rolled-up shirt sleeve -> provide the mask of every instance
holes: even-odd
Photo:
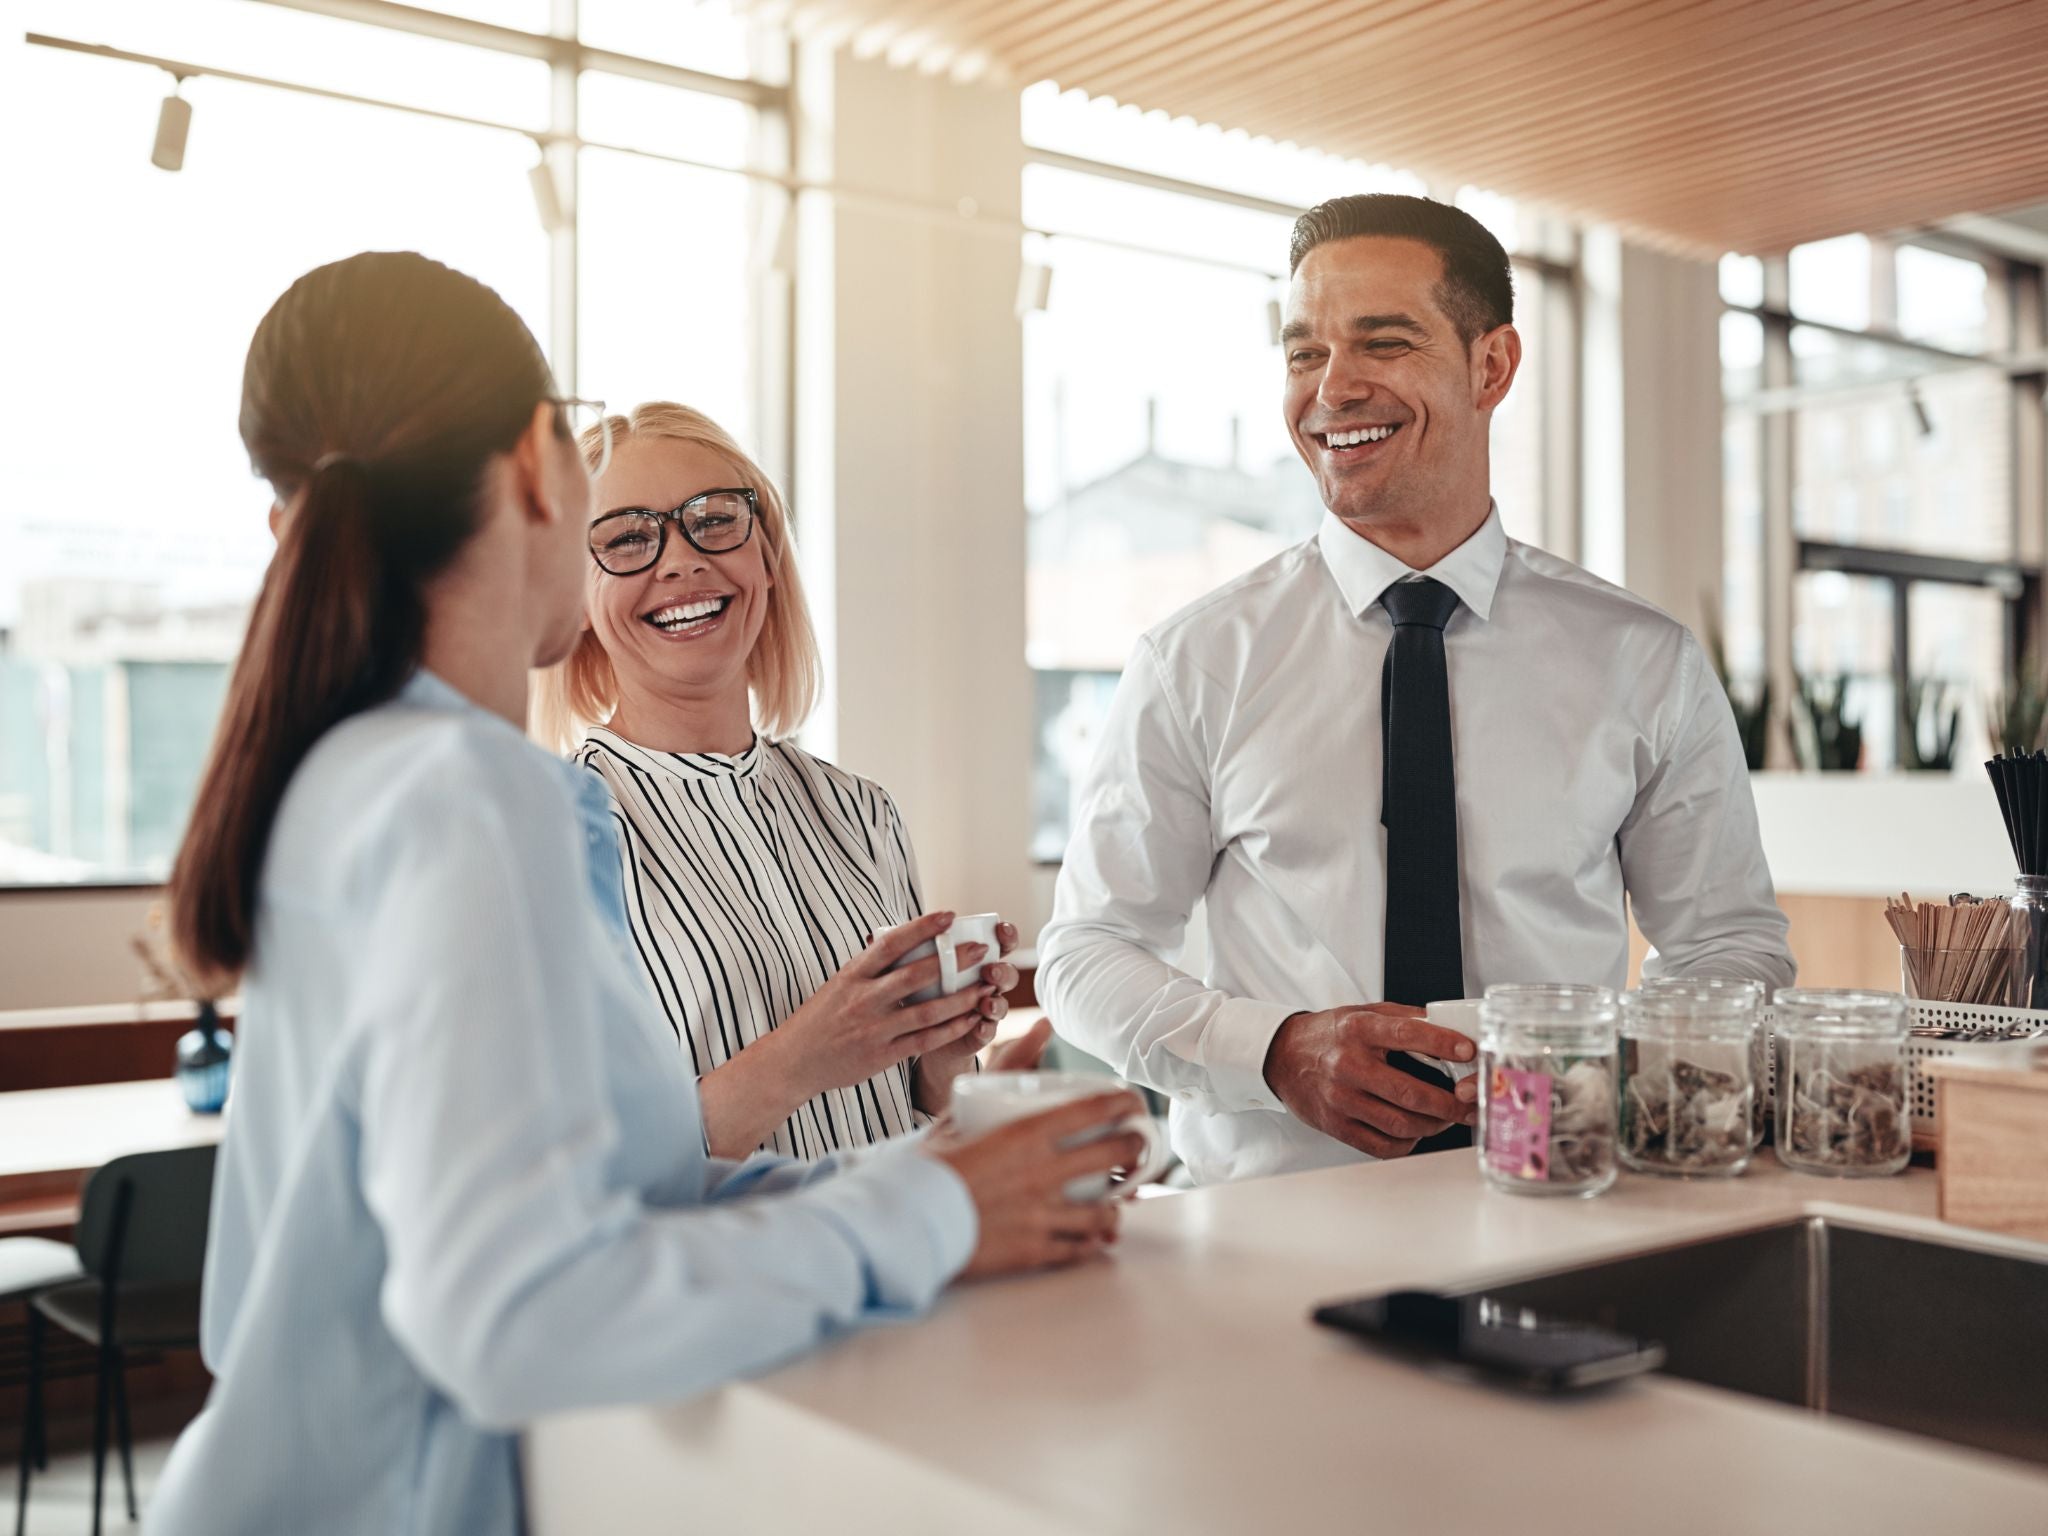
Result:
[[[1053,919],[1041,937],[1038,987],[1059,1032],[1133,1081],[1175,1095],[1201,1094],[1218,1110],[1280,1109],[1263,1075],[1267,1050],[1281,1022],[1299,1009],[1231,995],[1166,962],[1181,945],[1193,910],[1204,895],[1215,855],[1208,768],[1178,707],[1152,642],[1141,640],[1119,684],[1094,762],[1087,772],[1073,835],[1060,873]]]
[[[525,826],[515,836],[489,794],[449,793],[380,850],[362,949],[366,980],[349,998],[361,1189],[387,1248],[381,1307],[388,1327],[419,1368],[481,1425],[508,1428],[565,1408],[680,1396],[776,1363],[867,1319],[923,1307],[966,1261],[976,1234],[967,1190],[948,1168],[906,1146],[815,1174],[773,1162],[706,1168],[706,1206],[661,1208],[617,1176],[621,1127],[605,1084],[600,1032],[586,1022],[604,1005],[588,943],[591,919],[569,815],[557,836]]]
[[[1755,979],[1771,990],[1791,984],[1796,968],[1788,943],[1789,921],[1777,904],[1763,848],[1750,779],[1731,709],[1697,642],[1688,634],[1682,648],[1675,731],[1641,789],[1617,840],[1624,879],[1635,921],[1654,949],[1643,964],[1645,977],[1717,975]]]

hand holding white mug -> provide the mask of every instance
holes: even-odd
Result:
[[[993,913],[955,915],[951,922],[930,940],[908,952],[900,964],[907,964],[935,957],[940,965],[938,980],[910,995],[908,1002],[921,1003],[976,985],[999,996],[1015,988],[1019,978],[1015,968],[995,957],[1005,957],[1017,947],[1021,936],[1015,926]],[[999,1007],[984,1007],[983,1017],[997,1022],[1008,1012],[1006,1003]]]
[[[951,1116],[953,1125],[965,1136],[981,1135],[1043,1112],[1051,1106],[1098,1099],[1104,1079],[1088,1073],[1013,1071],[984,1073],[955,1083]],[[1160,1177],[1171,1164],[1171,1154],[1157,1122],[1144,1110],[1142,1100],[1131,1100],[1132,1108],[1119,1117],[1101,1122],[1086,1134],[1072,1137],[1063,1145],[1076,1148],[1087,1141],[1136,1134],[1142,1144],[1140,1159],[1115,1165],[1122,1175],[1116,1187],[1120,1194]],[[1085,1203],[1107,1199],[1112,1188],[1108,1170],[1072,1180],[1063,1190],[1066,1200]]]
[[[1132,1092],[1098,1092],[1004,1123],[980,1136],[968,1136],[957,1125],[947,1124],[925,1141],[922,1152],[948,1164],[966,1185],[979,1217],[976,1247],[961,1277],[977,1278],[1045,1267],[1066,1267],[1103,1251],[1116,1237],[1121,1204],[1107,1199],[1075,1203],[1064,1195],[1075,1183],[1107,1178],[1111,1169],[1135,1164],[1146,1155],[1143,1136],[1116,1128],[1144,1107]]]
[[[936,955],[906,963],[907,957],[946,931],[954,914],[938,911],[881,934],[778,1026],[699,1079],[707,1142],[716,1157],[742,1157],[762,1143],[801,1103],[828,1089],[854,1086],[912,1057],[922,1057],[975,1037],[987,1026],[978,989],[910,1003],[911,996],[940,981],[941,964]],[[981,944],[954,946],[956,964],[972,967],[986,959]]]
[[[979,993],[972,991],[927,995],[941,978],[941,963],[936,957],[911,958],[950,928],[955,915],[939,911],[882,933],[761,1043],[775,1041],[800,1101],[826,1089],[856,1085],[908,1058],[923,1055],[977,1034],[983,1023]],[[980,944],[949,946],[957,964],[978,966],[987,953]]]
[[[969,1069],[975,1056],[993,1040],[998,1025],[1010,1009],[1004,994],[1019,984],[1017,969],[1000,959],[987,959],[984,946],[993,942],[999,956],[1008,956],[1021,941],[1017,928],[992,913],[956,917],[949,929],[910,952],[902,963],[935,959],[941,968],[938,981],[912,995],[912,1002],[972,987],[980,1021],[975,1029],[919,1057],[913,1087],[914,1103],[926,1113],[941,1114],[949,1105],[953,1080]],[[1011,1050],[1006,1065],[1015,1068],[1035,1066],[1050,1031],[1033,1032],[1039,1043],[1026,1060],[1023,1050]]]
[[[1432,1002],[1426,1006],[1425,1019],[1431,1026],[1452,1031],[1477,1044],[1480,1034],[1479,1011],[1482,1003],[1475,998]],[[1478,1072],[1477,1060],[1422,1056],[1416,1059],[1443,1072],[1457,1084]]]

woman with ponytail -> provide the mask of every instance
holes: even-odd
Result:
[[[1105,1095],[968,1142],[944,1133],[817,1165],[709,1159],[692,1078],[630,961],[607,805],[600,783],[524,740],[528,669],[565,656],[579,632],[591,485],[539,349],[517,317],[485,286],[415,254],[365,254],[307,273],[258,326],[245,373],[240,429],[257,471],[276,488],[278,539],[171,884],[175,938],[193,969],[243,990],[237,1082],[217,1171],[202,1310],[202,1348],[217,1384],[172,1454],[149,1515],[158,1533],[516,1532],[520,1525],[515,1431],[536,1416],[595,1404],[676,1397],[781,1361],[876,1315],[923,1308],[951,1278],[1072,1262],[1114,1239],[1114,1209],[1065,1203],[1066,1181],[1137,1157],[1134,1136],[1058,1148],[1132,1111],[1129,1095]]]

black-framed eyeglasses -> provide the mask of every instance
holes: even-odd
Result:
[[[738,549],[749,541],[757,519],[758,498],[754,488],[709,489],[667,512],[628,508],[603,515],[589,526],[589,549],[596,564],[611,575],[626,576],[646,571],[662,558],[669,524],[674,523],[692,547],[705,554],[724,554]]]

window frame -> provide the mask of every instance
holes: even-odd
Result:
[[[1979,262],[1986,268],[1990,287],[1989,345],[1981,352],[1959,351],[1900,333],[1896,325],[1896,282],[1890,270],[1874,281],[1872,323],[1863,329],[1799,316],[1791,309],[1788,255],[1763,258],[1763,298],[1753,305],[1722,299],[1722,312],[1757,319],[1764,335],[1761,385],[1747,396],[1724,395],[1724,416],[1753,415],[1762,422],[1762,451],[1758,457],[1764,524],[1762,579],[1765,671],[1778,698],[1794,697],[1793,592],[1800,575],[1830,571],[1889,582],[1893,620],[1891,675],[1894,701],[1905,699],[1913,652],[1910,619],[1912,588],[1925,583],[1993,592],[2004,602],[2004,666],[2009,677],[2032,658],[2039,664],[2044,633],[2044,500],[2048,500],[2048,464],[2044,464],[2042,429],[2029,426],[2029,415],[2048,416],[2048,359],[2042,355],[2043,266],[1956,236],[1921,231],[1869,237],[1872,262],[1890,267],[1900,246],[1913,245]],[[2013,556],[2002,560],[1967,559],[1862,543],[1809,538],[1796,531],[1792,492],[1798,476],[1796,418],[1808,406],[1912,389],[1912,381],[1955,368],[2003,370],[2010,382],[2008,405],[2012,461],[2008,492]],[[1928,360],[1926,370],[1878,379],[1796,383],[1792,335],[1796,328],[1875,342]],[[1781,732],[1772,732],[1772,761],[1782,762]],[[1876,771],[1901,772],[1896,761]]]

